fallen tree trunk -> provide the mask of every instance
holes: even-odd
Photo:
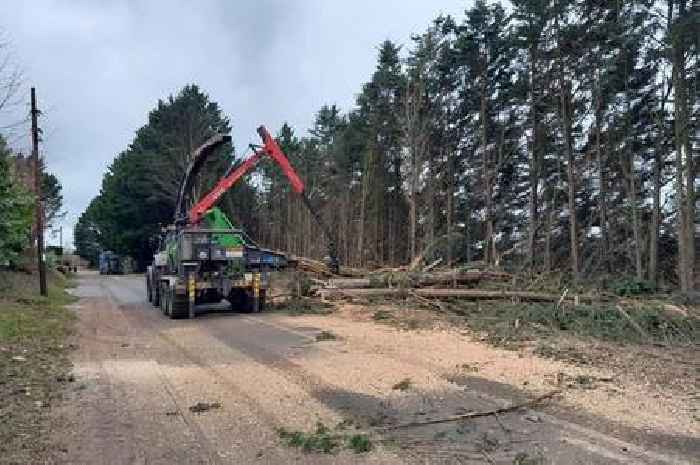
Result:
[[[331,287],[347,287],[351,288],[370,287],[394,287],[394,285],[399,284],[403,287],[418,287],[431,286],[441,284],[460,284],[477,283],[484,280],[497,281],[507,281],[513,278],[509,273],[490,271],[441,271],[439,272],[424,273],[416,272],[412,273],[408,272],[399,272],[371,273],[369,280],[343,280],[342,284],[335,284]]]
[[[352,289],[363,288],[368,288],[372,287],[372,281],[368,278],[334,278],[327,281],[327,287],[332,288]]]
[[[422,286],[451,283],[455,282],[458,284],[478,282],[484,280],[506,281],[512,279],[512,275],[503,272],[483,271],[477,271],[455,272],[448,271],[446,272],[439,272],[422,274],[417,283]]]
[[[418,273],[407,273],[403,272],[385,273],[372,273],[370,278],[334,278],[328,280],[327,287],[332,288],[355,289],[364,288],[381,287],[401,285],[403,287],[419,287],[430,286],[440,284],[458,284],[477,283],[483,280],[508,281],[513,277],[510,274],[501,272],[481,271],[467,272],[448,272]]]
[[[420,288],[416,289],[384,288],[340,289],[319,289],[318,294],[325,298],[337,298],[345,296],[368,297],[394,297],[407,296],[412,293],[425,298],[456,298],[476,300],[516,299],[526,301],[549,302],[556,302],[560,299],[560,295],[521,291],[510,291],[467,289],[439,288]],[[591,302],[595,298],[588,296],[581,296],[579,300]],[[574,301],[572,297],[566,300]]]
[[[298,270],[317,274],[322,276],[329,277],[333,276],[333,274],[324,262],[303,257],[293,257],[292,260],[296,262],[296,269]],[[358,277],[365,276],[368,272],[361,270],[344,266],[340,266],[339,271],[339,276]]]

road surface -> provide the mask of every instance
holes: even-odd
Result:
[[[75,307],[79,318],[76,350],[73,357],[76,382],[57,415],[58,462],[74,464],[422,464],[426,463],[571,464],[693,464],[693,453],[698,452],[696,438],[653,438],[653,434],[636,436],[628,429],[611,427],[590,417],[580,421],[558,409],[526,410],[449,423],[395,430],[385,429],[387,425],[494,409],[527,399],[523,394],[477,378],[447,379],[435,355],[415,346],[415,351],[384,344],[368,326],[364,337],[317,341],[320,331],[343,327],[331,317],[318,317],[319,326],[300,325],[304,320],[273,313],[247,315],[202,309],[195,320],[169,320],[146,301],[141,277],[82,275],[74,292],[81,298]],[[284,443],[278,432],[281,427],[289,431],[313,431],[319,422],[337,431],[343,438],[358,432],[369,434],[374,448],[368,453],[357,454],[343,446],[334,454],[307,454]],[[189,409],[199,403],[216,403],[220,407],[197,413]],[[408,379],[406,390],[392,389],[401,379]]]

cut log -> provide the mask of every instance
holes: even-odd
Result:
[[[480,271],[454,272],[449,271],[443,272],[425,273],[419,276],[418,285],[425,286],[439,284],[450,284],[454,282],[458,284],[473,283],[484,280],[499,281],[507,281],[513,278],[511,274],[502,272],[484,271]]]
[[[429,265],[423,268],[423,272],[427,272],[433,269],[439,265],[441,262],[442,264],[442,258],[439,258]]]
[[[367,288],[372,287],[371,279],[367,278],[333,278],[328,280],[327,287],[332,288],[354,289],[359,288]]]
[[[559,295],[522,291],[509,291],[466,289],[438,288],[400,289],[379,288],[371,288],[367,289],[322,289],[317,292],[325,298],[339,298],[345,296],[370,297],[397,297],[404,296],[414,293],[419,296],[426,298],[456,298],[474,300],[485,300],[516,299],[526,301],[551,302],[557,302],[560,297]],[[582,295],[581,300],[590,302],[595,299],[592,297],[583,297]]]
[[[403,283],[403,287],[418,287],[431,286],[441,284],[458,284],[477,283],[484,280],[495,281],[507,281],[513,278],[511,274],[502,272],[486,271],[439,271],[441,272],[423,273],[418,272],[410,273],[403,272],[371,273],[370,282],[366,287],[378,287],[376,283],[387,285],[390,283]],[[348,287],[357,288],[364,287],[360,284],[365,281],[348,281]],[[334,287],[344,287],[341,284]]]
[[[393,284],[399,283],[405,285],[402,287],[419,287],[430,286],[440,284],[450,284],[455,283],[459,284],[476,283],[485,280],[507,281],[511,278],[511,274],[505,273],[484,271],[482,272],[451,272],[420,273],[407,273],[403,272],[387,273],[372,273],[371,278],[333,278],[328,280],[326,287],[333,288],[343,288],[352,289],[391,286]]]

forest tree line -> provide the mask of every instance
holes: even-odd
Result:
[[[563,271],[572,282],[615,274],[692,290],[695,280],[700,101],[697,94],[700,77],[700,2],[684,0],[646,1],[514,0],[507,5],[478,1],[460,17],[437,17],[405,47],[386,41],[379,46],[376,69],[357,94],[355,107],[344,113],[335,105],[325,105],[317,112],[314,126],[302,137],[285,124],[278,132],[278,140],[307,184],[310,196],[336,237],[341,263],[366,267],[405,264],[418,255],[452,264],[482,260],[489,265],[534,272]],[[160,103],[128,149],[117,157],[104,180],[102,190],[76,226],[76,246],[109,247],[147,261],[150,250],[145,236],[172,219],[173,194],[191,149],[215,132],[230,132],[230,123],[196,86],[188,86],[178,95]],[[223,199],[221,207],[263,245],[305,256],[320,257],[326,252],[322,232],[276,167],[264,163],[257,177],[241,183]],[[215,161],[223,166],[237,158],[231,148]],[[211,185],[217,176],[202,180],[201,190]],[[166,180],[153,181],[152,173],[166,173]]]

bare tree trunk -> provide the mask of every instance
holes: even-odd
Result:
[[[661,180],[661,169],[663,161],[662,151],[664,134],[665,134],[663,122],[663,102],[659,110],[659,116],[657,121],[658,131],[655,146],[654,160],[653,181],[653,195],[652,218],[650,226],[649,260],[648,271],[648,279],[655,284],[657,283],[658,254],[658,244],[660,224],[660,199],[662,183]]]
[[[436,202],[435,195],[436,188],[435,190],[434,182],[436,178],[435,173],[435,166],[432,157],[428,156],[428,171],[430,179],[426,184],[427,210],[428,224],[426,225],[424,243],[427,244],[431,244],[434,240],[435,236],[436,218],[436,211],[435,206]]]
[[[486,85],[486,77],[484,72],[481,77],[480,90],[480,108],[481,130],[482,165],[486,211],[485,255],[484,259],[487,264],[491,265],[494,259],[493,252],[494,227],[493,220],[493,183],[488,150],[487,106]]]
[[[537,239],[538,219],[538,191],[540,175],[540,140],[539,117],[537,109],[538,101],[536,78],[536,69],[537,63],[536,48],[534,44],[529,48],[530,72],[530,94],[531,98],[530,109],[531,128],[532,132],[529,165],[529,178],[530,190],[528,200],[528,210],[529,214],[527,252],[527,266],[532,270],[534,265],[535,247]]]
[[[605,174],[605,164],[607,160],[607,156],[603,160],[602,135],[601,123],[603,118],[602,99],[600,95],[600,87],[598,82],[598,94],[596,98],[595,133],[596,141],[596,160],[598,171],[599,185],[599,197],[598,201],[600,232],[600,259],[606,271],[610,271],[610,263],[608,255],[609,243],[607,217],[607,178]]]
[[[361,200],[359,221],[358,228],[359,226],[358,241],[358,264],[361,268],[365,265],[364,256],[365,225],[366,208],[368,195],[369,179],[370,174],[369,171],[371,164],[370,162],[371,152],[366,154],[364,172],[362,175],[362,185]]]
[[[633,241],[634,243],[633,247],[635,260],[635,273],[638,280],[643,279],[642,250],[642,245],[640,229],[638,206],[635,178],[633,155],[630,152],[628,161],[629,166],[625,173],[628,180],[628,194],[631,206],[632,214]]]
[[[562,75],[562,83],[560,87],[561,111],[561,116],[562,130],[564,138],[564,144],[567,157],[567,177],[569,218],[570,250],[571,269],[574,281],[577,282],[579,278],[578,230],[577,226],[576,207],[576,180],[575,159],[573,150],[572,129],[571,117],[570,113],[572,104],[572,99],[569,81],[564,81]]]
[[[643,280],[642,249],[638,207],[637,192],[635,180],[635,174],[634,157],[631,146],[634,140],[634,136],[632,136],[632,141],[626,141],[627,160],[622,161],[621,165],[626,179],[627,194],[630,202],[632,217],[633,241],[633,251],[635,263],[635,275],[638,280]],[[629,117],[631,110],[628,99],[625,120],[626,118],[625,130],[628,135],[633,130],[629,121]]]
[[[447,236],[447,264],[451,267],[453,263],[453,208],[454,186],[454,172],[453,167],[452,154],[448,154],[448,180],[446,206]]]
[[[668,31],[673,35],[672,60],[672,74],[674,93],[674,133],[676,179],[676,194],[678,201],[678,225],[677,229],[678,243],[678,265],[681,290],[686,292],[694,288],[694,261],[695,255],[694,232],[694,179],[692,154],[689,135],[690,120],[689,115],[685,47],[681,37],[674,31]],[[676,0],[679,8],[678,13],[680,18],[684,18],[686,11],[686,0]],[[672,11],[673,0],[669,0],[669,10]]]
[[[413,260],[416,254],[416,237],[417,209],[417,196],[418,174],[418,170],[415,149],[412,150],[411,165],[410,194],[409,210],[410,224],[410,259]]]
[[[544,261],[543,266],[545,271],[548,272],[552,270],[553,261],[552,260],[551,240],[555,214],[556,210],[556,201],[557,197],[556,192],[557,186],[552,187],[550,186],[548,190],[550,191],[550,198],[547,215],[547,222],[545,234],[545,240]]]

